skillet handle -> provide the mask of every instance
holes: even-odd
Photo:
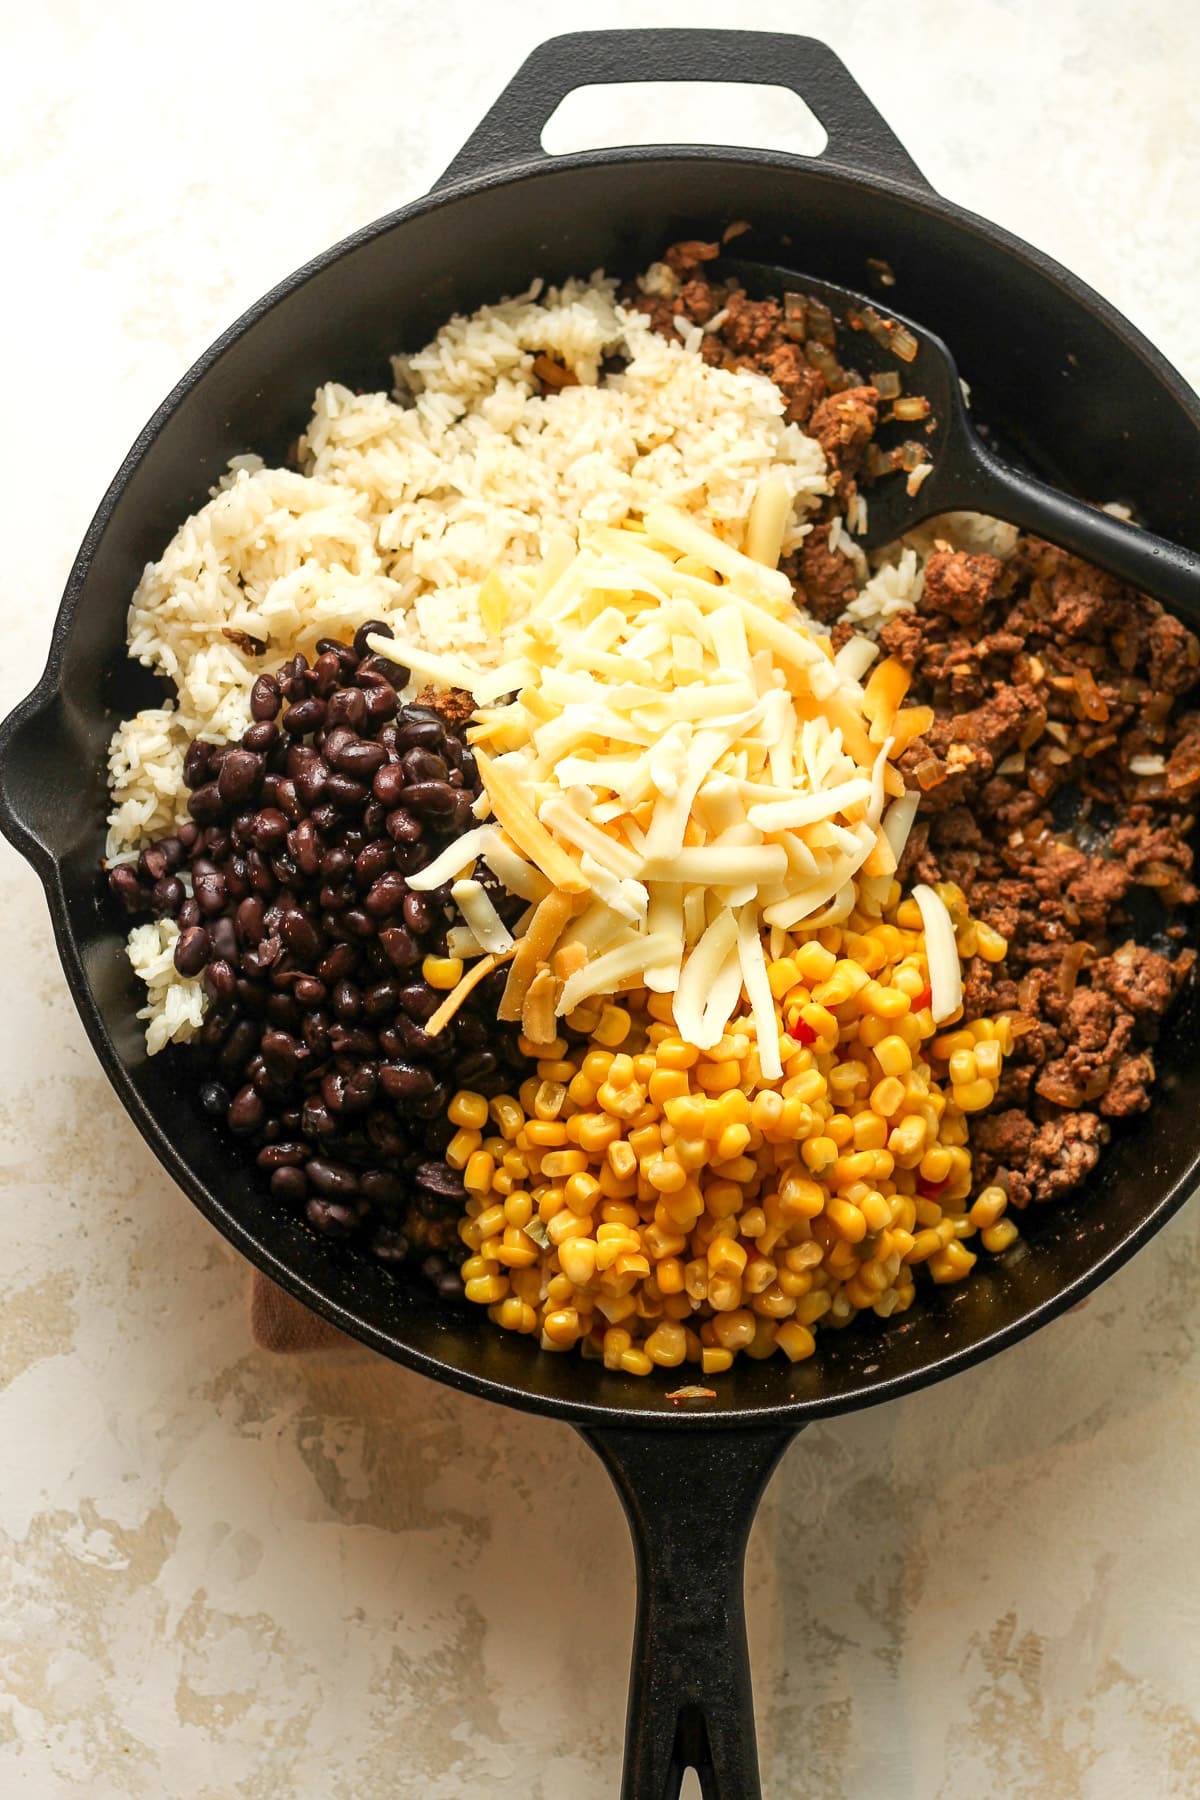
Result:
[[[543,129],[564,97],[578,88],[603,84],[662,81],[727,82],[787,87],[808,104],[827,132],[828,144],[821,161],[852,173],[878,176],[928,191],[929,186],[894,133],[833,51],[819,40],[790,34],[752,31],[652,28],[569,33],[546,40],[530,55],[432,190],[522,165],[548,160],[540,142]]]
[[[744,1605],[744,1549],[760,1497],[795,1430],[781,1427],[697,1431],[586,1426],[580,1433],[605,1463],[624,1504],[634,1539],[638,1592],[621,1800],[677,1800],[686,1768],[696,1768],[705,1800],[761,1800]]]
[[[0,724],[0,830],[45,881],[52,874],[56,853],[49,842],[56,817],[78,818],[81,769],[63,766],[72,761],[60,715],[60,696],[45,676],[42,681]]]

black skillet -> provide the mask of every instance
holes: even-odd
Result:
[[[0,729],[0,824],[44,880],[66,979],[116,1092],[167,1170],[227,1238],[279,1284],[371,1347],[452,1386],[574,1424],[609,1468],[627,1507],[637,1551],[639,1594],[624,1785],[625,1800],[672,1800],[687,1764],[698,1766],[705,1796],[749,1800],[760,1794],[742,1599],[742,1550],[760,1493],[786,1445],[812,1418],[892,1399],[990,1356],[1072,1305],[1143,1245],[1191,1193],[1200,1169],[1200,1063],[1194,1002],[1174,1015],[1159,1052],[1160,1090],[1153,1113],[1114,1144],[1084,1195],[1029,1221],[1030,1252],[995,1259],[958,1290],[932,1292],[899,1321],[826,1334],[810,1363],[740,1362],[703,1406],[669,1399],[685,1370],[634,1382],[573,1358],[551,1356],[318,1239],[264,1196],[199,1111],[185,1057],[145,1058],[132,979],[97,876],[103,841],[105,744],[115,721],[158,691],[124,656],[125,610],[139,574],[237,451],[280,455],[304,423],[318,381],[386,387],[390,349],[423,343],[450,312],[523,288],[534,275],[637,270],[679,236],[708,236],[748,219],[737,255],[863,289],[880,261],[896,272],[895,302],[953,345],[976,409],[1041,476],[1080,495],[1126,501],[1161,534],[1199,549],[1200,404],[1178,374],[1103,300],[1045,256],[936,196],[839,61],[814,40],[757,33],[652,31],[583,33],[546,42],[519,72],[430,197],[366,228],[280,285],[212,347],[148,423],[99,508],[67,585],[43,681]],[[820,159],[711,148],[618,149],[547,159],[540,131],[564,95],[587,83],[675,79],[785,84],[807,100],[829,134]]]

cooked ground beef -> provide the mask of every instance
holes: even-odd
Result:
[[[900,766],[924,799],[900,869],[902,880],[954,881],[965,891],[973,913],[1005,935],[1010,949],[1000,965],[974,956],[964,972],[966,1016],[1012,1012],[1023,1028],[990,1112],[973,1118],[971,1135],[979,1180],[1005,1182],[1015,1206],[1061,1197],[1093,1169],[1112,1120],[1146,1110],[1154,1077],[1152,1048],[1160,1023],[1195,962],[1178,917],[1193,904],[1193,804],[1200,787],[1200,713],[1180,703],[1199,686],[1200,640],[1157,604],[1047,543],[1024,538],[1010,561],[941,546],[927,559],[920,605],[884,625],[882,646],[914,673],[909,701],[932,706],[935,723],[903,755]],[[675,314],[718,327],[703,342],[708,361],[767,373],[827,453],[834,493],[799,552],[784,563],[800,602],[844,643],[849,630],[835,622],[855,593],[853,564],[829,543],[829,522],[848,505],[878,420],[878,393],[840,365],[821,345],[791,337],[786,309],[776,299],[753,300],[706,277],[719,246],[692,242],[671,247],[665,259],[682,286],[671,299],[627,295],[665,336],[676,337]]]

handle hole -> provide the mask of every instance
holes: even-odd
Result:
[[[554,156],[609,147],[685,143],[760,148],[808,156],[820,156],[828,142],[827,132],[801,97],[786,87],[722,82],[628,82],[579,87],[565,96],[543,128],[540,142],[548,155]]]

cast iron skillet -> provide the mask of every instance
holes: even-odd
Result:
[[[813,1418],[891,1399],[980,1361],[1064,1311],[1123,1263],[1184,1203],[1200,1171],[1200,1061],[1195,1003],[1175,1014],[1160,1050],[1160,1091],[1151,1115],[1112,1147],[1085,1195],[1030,1222],[1031,1251],[995,1260],[960,1288],[933,1292],[899,1321],[825,1334],[812,1362],[740,1362],[701,1409],[669,1400],[687,1370],[631,1381],[574,1358],[550,1356],[320,1240],[266,1198],[199,1111],[184,1059],[144,1057],[133,981],[101,889],[105,747],[114,722],[158,689],[125,661],[125,608],[138,576],[237,451],[280,455],[304,423],[318,381],[387,387],[389,350],[423,343],[449,313],[523,288],[534,275],[637,270],[673,239],[751,221],[737,254],[861,288],[872,257],[893,266],[896,304],[952,343],[982,416],[1044,476],[1082,495],[1129,501],[1157,531],[1200,549],[1194,501],[1200,469],[1200,404],[1177,373],[1105,302],[1045,256],[936,196],[836,57],[814,40],[756,33],[642,30],[555,38],[533,53],[429,197],[366,228],[279,285],[215,343],[147,424],[100,506],[66,587],[43,680],[0,729],[0,825],[44,880],[64,971],[88,1032],[117,1093],[160,1160],[211,1222],[272,1279],[367,1345],[451,1386],[574,1424],[608,1466],[628,1511],[637,1552],[639,1594],[623,1793],[627,1800],[671,1800],[689,1764],[716,1800],[752,1800],[760,1794],[743,1611],[741,1558],[757,1500],[784,1447]],[[783,84],[804,96],[829,132],[820,160],[730,148],[628,148],[546,159],[539,132],[565,94],[588,83],[675,78]]]

